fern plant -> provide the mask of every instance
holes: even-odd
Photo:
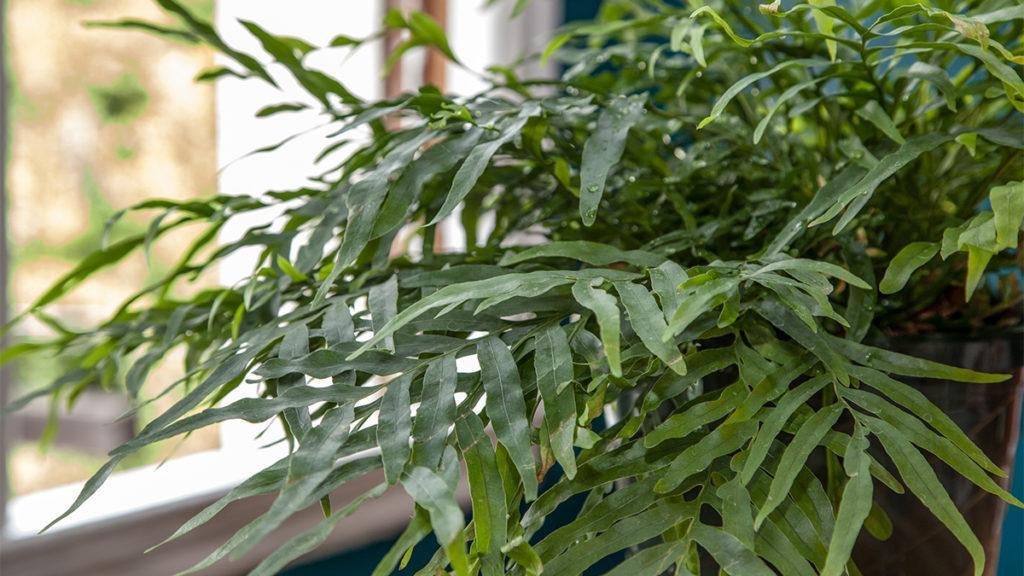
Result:
[[[375,571],[387,575],[432,531],[442,547],[421,573],[581,575],[604,556],[633,550],[610,574],[700,574],[702,558],[732,575],[858,574],[850,552],[863,526],[885,514],[872,503],[875,491],[889,490],[920,499],[968,550],[980,575],[985,552],[923,455],[928,452],[988,492],[1020,506],[995,480],[1005,474],[943,413],[900,377],[992,383],[1007,379],[887,351],[863,342],[870,332],[916,323],[915,313],[959,285],[969,299],[985,269],[1012,263],[1024,217],[1021,176],[1024,85],[1018,73],[1024,8],[1012,1],[907,3],[882,0],[787,5],[714,2],[681,8],[654,0],[608,1],[596,21],[566,27],[543,55],[566,66],[558,80],[521,78],[510,69],[493,69],[490,88],[469,97],[449,97],[430,87],[386,101],[361,101],[337,79],[303,64],[307,52],[356,49],[367,39],[339,37],[323,48],[243,22],[273,60],[270,65],[225,45],[214,29],[171,0],[157,1],[182,24],[176,29],[135,21],[108,23],[210,44],[227,55],[231,65],[202,73],[203,80],[230,75],[274,84],[276,74],[290,74],[337,127],[321,157],[334,158],[351,129],[366,129],[373,137],[303,189],[184,202],[148,200],[130,210],[158,211],[148,232],[103,246],[38,299],[26,314],[46,318],[56,335],[8,348],[4,358],[49,353],[77,359],[78,368],[12,405],[44,395],[63,403],[89,385],[123,388],[136,402],[147,372],[173,349],[185,350],[184,397],[111,454],[61,519],[94,494],[124,458],[146,445],[232,419],[281,422],[291,446],[289,455],[240,484],[173,534],[185,535],[235,500],[275,492],[271,507],[194,568],[245,553],[296,511],[321,503],[325,520],[264,559],[253,574],[271,574],[319,544],[353,509],[398,484],[417,502],[409,525]],[[205,229],[169,274],[125,303],[108,321],[84,333],[67,329],[45,315],[45,308],[94,273],[186,224]],[[259,264],[247,281],[180,299],[174,289],[212,269],[226,256],[248,245],[262,248]],[[385,26],[406,30],[399,52],[425,45],[455,59],[438,24],[416,12],[387,14]],[[217,243],[217,232],[234,217],[273,205],[282,216],[233,242]],[[332,509],[328,497],[336,488],[373,473],[381,482],[342,509]],[[454,217],[466,235],[466,248],[443,253],[433,249],[438,223]],[[1001,322],[1019,322],[1019,293],[1007,279],[1003,293],[989,297]],[[570,523],[541,531],[553,512],[577,494],[586,494],[583,508]],[[468,483],[472,511],[468,522],[454,495],[459,483]],[[242,386],[252,397],[221,405],[228,393]],[[288,103],[261,112],[270,115],[308,106]],[[398,249],[410,236],[422,239],[422,250]],[[540,244],[523,246],[523,235],[543,236]],[[975,205],[987,197],[992,208],[974,214]]]

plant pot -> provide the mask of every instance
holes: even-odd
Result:
[[[986,372],[1013,373],[1013,379],[997,384],[969,384],[947,381],[903,378],[904,382],[913,385],[956,422],[989,457],[1008,474],[1012,471],[1021,425],[1022,377],[1024,373],[1024,330],[985,337],[967,337],[960,335],[948,335],[894,339],[874,343],[892,350],[949,364]],[[887,541],[879,541],[864,533],[859,540],[853,557],[864,575],[921,576],[957,576],[973,574],[973,564],[967,552],[951,533],[913,496],[895,494],[876,483],[875,498],[892,519],[893,533]],[[984,547],[987,560],[985,574],[990,576],[996,574],[1002,524],[1007,504],[1000,499],[976,487],[930,454],[926,453],[936,473]],[[999,483],[1008,489],[1009,477]],[[887,459],[880,455],[880,460],[888,464]]]

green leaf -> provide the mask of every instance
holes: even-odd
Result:
[[[594,222],[609,172],[617,165],[625,149],[625,143],[629,130],[640,121],[645,111],[646,95],[634,95],[632,96],[617,96],[612,99],[598,117],[596,128],[584,144],[580,174],[581,183],[579,212],[584,226],[591,226]]]
[[[955,112],[957,109],[957,101],[958,91],[950,79],[948,73],[943,69],[937,66],[924,62],[916,61],[902,73],[908,77],[927,81],[933,84],[941,93],[945,98],[948,109]]]
[[[759,528],[768,515],[778,507],[788,495],[796,476],[812,452],[836,423],[843,411],[842,404],[833,404],[816,412],[806,420],[781,456],[773,479],[768,497],[759,510],[754,523],[755,528]]]
[[[414,466],[423,466],[431,469],[436,468],[444,451],[450,426],[454,423],[456,415],[455,395],[457,383],[457,374],[455,356],[445,355],[433,361],[428,365],[422,384],[421,403],[417,409],[412,431],[413,440],[412,461]]]
[[[797,95],[798,93],[819,83],[823,79],[815,79],[803,82],[790,87],[777,98],[768,112],[756,126],[753,137],[753,142],[755,145],[760,142],[765,131],[768,127],[773,117],[783,105]]]
[[[666,542],[644,548],[634,553],[629,554],[624,561],[611,570],[604,574],[604,576],[635,576],[639,574],[662,574],[671,567],[673,563],[677,562],[684,549],[682,543],[677,542]]]
[[[502,489],[502,481],[499,473],[493,448],[480,420],[476,414],[468,411],[456,423],[455,428],[460,448],[465,458],[473,510],[473,522],[476,545],[480,551],[492,555],[497,555],[507,539],[507,517],[506,497]]]
[[[675,413],[647,434],[644,438],[644,443],[648,448],[652,448],[669,439],[684,437],[696,431],[701,427],[716,421],[725,417],[735,410],[743,398],[746,388],[741,382],[737,382],[722,390],[717,398],[689,406],[685,410]]]
[[[371,286],[368,295],[368,305],[371,316],[371,324],[374,332],[378,332],[393,319],[397,313],[398,303],[397,305],[398,291],[397,276],[393,275],[383,283]],[[394,338],[390,335],[383,338],[384,349],[391,352],[395,350]]]
[[[986,491],[999,497],[1014,506],[1024,507],[1023,503],[1002,488],[965,454],[951,442],[927,428],[921,421],[892,405],[875,395],[861,390],[851,389],[842,391],[843,396],[875,414],[907,436],[910,441],[937,456],[961,475]]]
[[[820,10],[814,10],[812,15],[818,30],[825,36],[832,36],[833,32],[834,22],[833,18],[828,14]],[[827,39],[826,44],[830,59],[835,62],[837,54],[837,42],[831,39]],[[809,0],[810,5],[816,7],[835,7],[835,0]]]
[[[527,248],[519,252],[507,252],[498,264],[502,266],[510,266],[534,259],[552,257],[573,259],[595,266],[605,266],[617,263],[625,263],[637,266],[654,267],[665,262],[664,258],[655,254],[641,250],[623,250],[607,244],[587,241],[555,241]]]
[[[749,483],[763,462],[776,438],[797,408],[806,404],[808,400],[829,382],[829,378],[823,375],[808,380],[782,396],[776,407],[769,412],[749,449],[740,475],[744,484]]]
[[[272,116],[284,112],[291,112],[304,110],[309,108],[308,105],[300,103],[282,103],[284,104],[271,105],[260,109],[255,115],[256,117],[260,118]]]
[[[410,389],[413,378],[411,374],[404,374],[384,385],[386,389],[381,404],[377,432],[377,440],[381,450],[385,474],[388,484],[396,484],[400,479],[410,456],[409,440],[412,426],[410,411]]]
[[[484,133],[483,129],[474,128],[457,137],[451,137],[433,144],[408,166],[402,172],[397,181],[391,186],[386,199],[378,214],[371,237],[375,238],[385,235],[400,226],[418,195],[427,183],[439,175],[447,173],[463,160],[477,144]]]
[[[864,420],[879,439],[883,447],[892,459],[906,485],[920,500],[953,534],[964,545],[974,562],[974,575],[979,576],[983,573],[985,565],[985,553],[981,544],[938,479],[930,464],[926,460],[900,432],[884,421],[874,418],[865,416]]]
[[[248,576],[271,576],[280,572],[291,561],[313,550],[326,541],[339,522],[353,513],[367,500],[378,497],[386,491],[388,485],[382,482],[356,498],[343,508],[320,522],[315,527],[292,538],[265,558],[250,572]]]
[[[681,266],[670,260],[666,260],[658,266],[648,270],[651,280],[652,291],[657,295],[662,309],[665,315],[666,322],[670,321],[674,313],[680,305],[680,286],[687,281],[688,276]]]
[[[545,572],[562,576],[578,576],[602,558],[617,551],[637,545],[657,536],[677,524],[694,515],[696,508],[691,502],[665,501],[641,513],[620,520],[604,531],[590,539],[584,540],[573,546],[560,555],[544,561]]]
[[[745,546],[751,550],[755,550],[755,530],[750,495],[738,475],[716,489],[716,494],[722,500],[721,511],[723,522],[722,530],[734,536]]]
[[[869,100],[866,104],[856,110],[856,114],[869,122],[875,126],[889,138],[898,144],[903,145],[905,141],[894,121],[881,107],[875,100]]]
[[[600,330],[601,339],[611,373],[617,377],[621,377],[622,373],[620,355],[620,326],[621,322],[619,309],[615,298],[602,289],[598,288],[599,280],[579,280],[572,286],[572,294],[579,304],[593,311],[597,320]]]
[[[701,315],[713,309],[726,300],[729,293],[733,291],[739,282],[737,278],[728,277],[713,279],[707,282],[685,287],[680,298],[681,304],[674,312],[666,330],[662,335],[662,340],[668,340],[683,332]]]
[[[863,427],[857,425],[852,439],[848,445],[844,465],[849,479],[844,487],[836,521],[836,528],[832,535],[825,565],[821,573],[824,576],[843,576],[854,545],[864,523],[872,507],[873,481],[869,471],[870,459],[866,452],[869,446]]]
[[[537,386],[544,403],[544,419],[550,438],[552,452],[568,478],[573,478],[576,473],[575,457],[573,447],[576,417],[575,393],[571,385],[574,378],[572,358],[569,342],[564,330],[556,325],[550,325],[535,336],[535,365]]]
[[[754,73],[743,78],[732,85],[726,91],[714,104],[708,116],[698,124],[697,129],[702,129],[720,116],[731,101],[744,90],[755,83],[786,69],[797,66],[808,67],[825,65],[829,64],[823,61],[810,59],[798,59],[783,62],[766,71]],[[693,13],[692,18],[705,9],[701,9]],[[707,12],[714,13],[709,8]],[[717,20],[717,16],[713,16]]]
[[[701,439],[698,443],[686,449],[678,455],[655,486],[655,491],[662,493],[670,492],[681,484],[689,477],[708,468],[715,459],[736,452],[757,432],[757,421],[745,421],[740,423],[720,425]]]
[[[482,339],[476,348],[481,369],[481,377],[486,395],[486,411],[494,429],[499,442],[506,448],[521,478],[527,500],[534,500],[537,495],[537,476],[535,462],[531,446],[529,422],[522,388],[516,363],[507,346],[497,337],[492,336]]]
[[[686,375],[686,366],[684,357],[677,346],[672,342],[667,342],[662,339],[662,335],[667,331],[668,327],[664,319],[664,314],[658,306],[653,296],[644,286],[635,283],[621,282],[614,285],[626,309],[631,326],[646,348],[652,352],[672,370],[681,375]]]
[[[884,372],[906,376],[982,384],[1003,382],[1010,378],[1008,374],[989,374],[951,366],[928,360],[902,354],[831,336],[825,335],[831,346],[838,352],[852,361]]]
[[[754,309],[764,318],[791,337],[802,346],[821,360],[824,367],[830,371],[838,382],[845,385],[849,383],[849,377],[847,368],[849,364],[840,354],[838,338],[831,337],[827,334],[813,332],[788,309],[775,302],[767,301],[760,301]]]
[[[199,37],[187,31],[168,27],[144,20],[129,18],[113,21],[87,21],[83,22],[83,26],[91,28],[109,28],[135,30],[139,30],[181,42],[191,44],[195,44],[200,41]]]
[[[996,241],[999,246],[1005,248],[1016,248],[1019,232],[1024,224],[1024,181],[1015,181],[991,189],[989,196],[993,212],[996,231]]]
[[[851,187],[841,193],[837,201],[821,215],[812,220],[808,225],[813,226],[820,225],[833,219],[856,200],[869,199],[879,185],[922,154],[950,141],[954,138],[947,134],[928,134],[911,138],[896,151],[883,157],[878,164]],[[842,231],[857,214],[858,210],[849,209],[832,230],[834,235]],[[857,207],[863,207],[862,203]]]
[[[459,204],[468,196],[488,165],[491,159],[498,150],[518,135],[530,118],[537,115],[541,109],[534,102],[525,106],[520,113],[512,121],[502,128],[497,137],[479,144],[474,147],[457,171],[442,206],[427,225],[436,224],[452,213]]]
[[[384,556],[378,563],[371,576],[390,576],[395,570],[396,566],[403,567],[408,558],[407,554],[412,551],[414,547],[430,533],[431,529],[428,513],[421,507],[417,506],[414,514],[407,527]]]
[[[446,547],[453,543],[461,536],[464,525],[463,514],[456,501],[453,493],[445,480],[435,472],[425,467],[413,467],[402,479],[402,485],[413,499],[429,513],[431,525],[441,544]]]
[[[697,523],[691,527],[689,535],[717,561],[722,571],[728,574],[736,576],[773,576],[774,572],[750,549],[734,536],[717,528]]]
[[[903,288],[913,272],[931,260],[939,252],[939,244],[932,242],[915,242],[907,245],[892,259],[879,286],[879,290],[885,294],[891,294],[897,292]]]
[[[470,300],[521,293],[529,291],[541,294],[554,287],[572,283],[578,279],[578,274],[548,271],[541,271],[519,274],[507,274],[483,280],[448,285],[407,307],[400,312],[370,339],[350,355],[350,360],[363,354],[382,340],[421,315],[431,310],[466,302]]]
[[[988,264],[995,253],[989,250],[972,245],[967,245],[968,259],[968,263],[965,284],[965,301],[969,301],[972,297],[974,292],[980,284]]]
[[[749,277],[778,270],[791,271],[806,271],[833,277],[840,279],[856,287],[864,289],[872,289],[871,285],[865,281],[842,267],[827,262],[800,258],[792,258],[778,261],[765,265]]]
[[[882,393],[892,401],[908,410],[929,424],[978,464],[993,474],[1005,476],[1005,472],[987,456],[947,414],[927,399],[925,395],[913,387],[898,381],[877,370],[855,366],[851,368],[851,375],[869,386]]]

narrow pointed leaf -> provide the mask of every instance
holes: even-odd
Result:
[[[484,339],[477,345],[477,352],[481,369],[481,377],[486,395],[486,412],[491,421],[498,439],[507,450],[522,480],[527,499],[532,501],[537,495],[536,466],[531,446],[529,421],[527,416],[523,390],[515,361],[507,346],[499,339],[493,336]]]
[[[581,182],[579,211],[584,225],[589,226],[594,223],[609,173],[618,163],[625,149],[625,143],[629,130],[643,117],[646,96],[642,95],[614,97],[597,119],[597,126],[584,145],[580,176]]]

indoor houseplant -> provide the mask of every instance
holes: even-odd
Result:
[[[343,131],[366,126],[374,137],[306,189],[183,203],[147,201],[137,209],[159,211],[151,231],[106,245],[40,298],[29,314],[38,312],[92,273],[179,226],[198,222],[206,230],[167,279],[145,289],[102,326],[10,349],[7,357],[44,350],[80,358],[80,369],[38,392],[62,401],[98,381],[136,393],[148,368],[177,346],[186,348],[187,394],[129,442],[89,481],[68,514],[97,490],[121,460],[143,445],[229,419],[281,420],[293,445],[292,454],[248,480],[177,533],[192,530],[234,499],[277,491],[272,507],[212,554],[206,563],[245,552],[292,513],[321,501],[329,514],[319,526],[268,557],[255,571],[269,574],[318,544],[356,505],[398,483],[418,502],[412,521],[378,570],[387,573],[432,530],[443,547],[423,572],[580,574],[604,556],[631,548],[615,574],[698,573],[703,560],[733,575],[858,573],[848,558],[863,525],[884,537],[886,515],[872,504],[874,492],[912,492],[963,543],[980,575],[985,553],[922,453],[933,454],[976,485],[1019,505],[992,477],[1004,473],[944,414],[900,376],[992,384],[1008,378],[919,359],[861,343],[873,328],[892,328],[872,313],[882,303],[892,319],[910,313],[929,265],[956,271],[965,252],[968,295],[991,259],[1012,259],[1024,215],[1018,167],[1023,83],[1015,70],[1023,15],[1013,2],[908,4],[884,1],[745,7],[730,1],[678,8],[655,1],[607,2],[600,20],[565,30],[548,49],[567,66],[562,80],[520,79],[510,70],[494,69],[494,86],[474,97],[451,99],[429,88],[385,102],[361,102],[337,80],[302,64],[312,45],[244,23],[275,61],[270,67],[225,45],[213,29],[170,0],[158,0],[183,26],[174,30],[137,22],[119,23],[212,44],[232,61],[205,77],[231,74],[270,82],[280,69],[294,76],[340,128],[324,153],[337,149]],[[244,245],[264,248],[257,269],[246,282],[177,300],[173,289]],[[399,50],[428,45],[454,59],[439,27],[424,14],[388,14],[385,25],[407,31]],[[283,206],[283,217],[233,243],[216,244],[217,231],[229,218],[273,204]],[[382,482],[350,506],[334,511],[323,499],[337,486],[383,468]],[[436,226],[459,209],[469,248],[448,254],[432,250]],[[892,223],[926,193],[936,195],[942,219],[907,232]],[[548,514],[579,492],[588,496],[573,522],[537,538]],[[1019,322],[1019,295],[1006,279],[1002,299],[989,298],[1001,322]],[[454,498],[461,460],[466,469],[473,513],[468,525]],[[392,250],[403,226],[422,239],[422,250]],[[943,240],[948,261],[925,263],[934,246],[907,243]],[[260,397],[213,406],[240,385]],[[475,356],[480,371],[456,371],[456,358]],[[524,231],[545,236],[539,246],[517,246]],[[992,208],[976,218],[969,211],[987,196]],[[332,46],[358,47],[362,40],[339,37]],[[376,447],[380,456],[337,460]],[[620,407],[613,422],[600,417],[608,405]],[[483,214],[493,215],[493,231],[478,226]]]

